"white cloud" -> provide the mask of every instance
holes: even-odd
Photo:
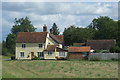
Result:
[[[118,11],[118,3],[96,3],[92,2],[82,3],[75,3],[77,2],[71,3],[57,3],[53,2],[53,3],[46,2],[36,3],[32,3],[28,2],[24,3],[20,2],[22,3],[17,2],[11,3],[7,2],[9,3],[3,3],[2,7],[3,14],[2,12],[3,24],[2,22],[4,29],[9,30],[10,30],[11,27],[14,21],[14,18],[19,18],[27,16],[29,17],[35,27],[37,27],[38,30],[36,31],[42,31],[42,28],[43,24],[47,24],[48,25],[48,29],[50,29],[50,28],[54,22],[57,23],[57,24],[59,28],[61,33],[64,29],[64,28],[70,26],[70,25],[83,26],[83,27],[89,25],[93,18],[101,16],[108,16],[114,19],[115,19],[119,16],[117,16]],[[3,32],[6,36],[8,33],[8,31],[2,30],[5,32]]]

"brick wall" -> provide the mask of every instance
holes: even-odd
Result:
[[[82,59],[83,58],[82,53],[68,53],[68,57],[66,58],[71,59]]]

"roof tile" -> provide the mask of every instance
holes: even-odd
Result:
[[[47,34],[47,32],[19,32],[17,38],[16,42],[19,43],[45,43]]]
[[[68,50],[68,52],[90,52],[90,47],[69,47]]]

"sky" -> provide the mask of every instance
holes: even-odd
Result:
[[[2,2],[2,9],[0,10],[2,13],[2,18],[0,18],[1,22],[2,20],[2,25],[0,23],[0,26],[2,26],[2,36],[2,40],[6,40],[5,39],[10,32],[10,30],[14,24],[14,19],[17,18],[19,19],[20,18],[28,16],[30,19],[32,23],[37,29],[36,31],[38,32],[42,32],[43,25],[46,24],[48,28],[48,32],[52,26],[54,22],[56,23],[58,27],[61,34],[64,30],[64,28],[66,28],[70,26],[71,25],[76,25],[78,27],[85,27],[89,25],[93,19],[98,17],[101,16],[108,16],[113,19],[116,20],[118,20],[118,2]]]

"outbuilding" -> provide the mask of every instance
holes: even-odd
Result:
[[[82,59],[87,58],[88,54],[89,56],[90,50],[91,48],[88,46],[84,47],[69,47],[68,50],[68,54],[67,58],[70,59]]]

